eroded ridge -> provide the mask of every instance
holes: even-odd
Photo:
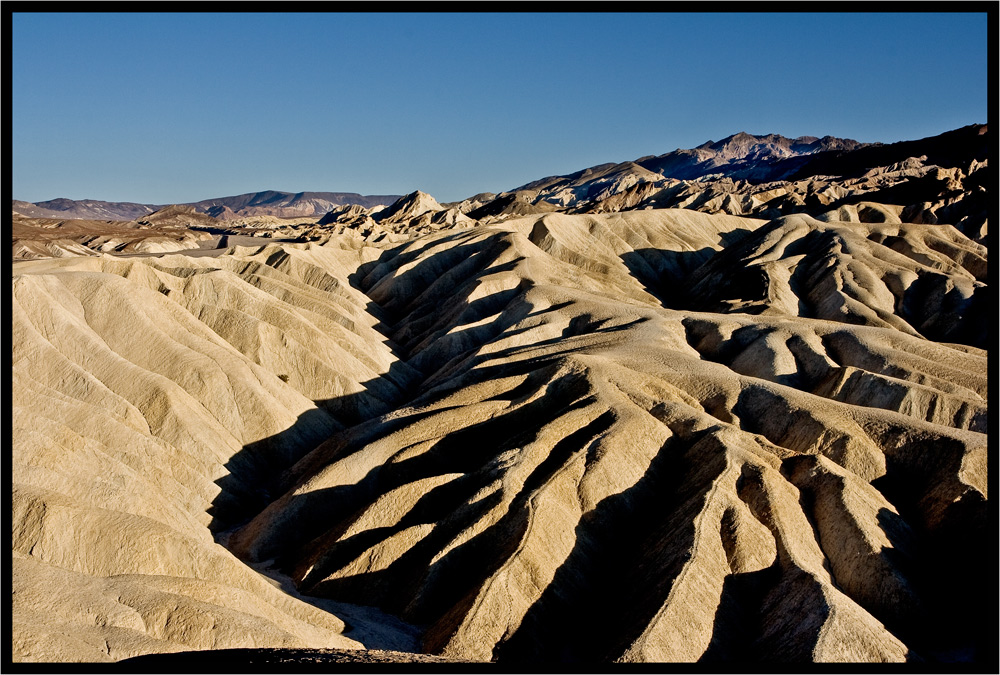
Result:
[[[289,490],[232,538],[233,549],[250,560],[275,558],[306,593],[374,602],[428,626],[426,650],[466,658],[511,660],[544,658],[664,661],[737,658],[877,661],[922,658],[909,641],[926,645],[927,659],[960,637],[934,616],[954,615],[931,588],[944,573],[956,580],[985,523],[986,382],[982,350],[932,342],[897,328],[802,318],[786,312],[716,314],[666,309],[627,266],[588,251],[624,229],[612,219],[546,216],[413,243],[365,272],[361,286],[392,315],[391,334],[426,378],[423,394],[391,414],[332,437],[288,473]],[[942,540],[965,540],[966,554],[948,561],[928,553]],[[597,236],[573,240],[583,225]],[[437,259],[439,249],[461,252]]]
[[[116,660],[139,654],[188,649],[247,647],[362,647],[358,641],[342,636],[346,624],[335,616],[285,594],[216,543],[214,535],[266,505],[274,476],[329,434],[390,407],[408,385],[409,371],[396,361],[364,296],[348,285],[346,277],[362,260],[358,251],[270,247],[234,249],[219,259],[175,257],[122,260],[105,257],[26,265],[13,279],[13,442],[14,656],[19,660]]]
[[[974,310],[985,292],[985,250],[951,228],[814,221],[803,216],[766,221],[685,211],[653,210],[611,214],[526,216],[483,227],[457,227],[377,249],[333,238],[326,243],[235,249],[220,258],[90,259],[26,271],[14,278],[15,560],[15,649],[25,660],[44,655],[94,660],[192,648],[360,646],[333,616],[280,592],[245,565],[265,565],[288,578],[305,598],[376,606],[422,627],[425,652],[472,661],[889,661],[973,658],[988,638],[974,626],[988,569],[985,325]],[[61,608],[41,617],[37,570],[46,570],[95,610]],[[939,298],[936,311],[921,314],[928,297]],[[729,272],[730,286],[706,281]]]

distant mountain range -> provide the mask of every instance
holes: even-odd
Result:
[[[283,217],[322,216],[337,207],[355,204],[368,208],[391,204],[398,200],[401,195],[363,195],[355,193],[333,192],[304,192],[294,193],[268,190],[234,196],[208,199],[183,205],[191,206],[197,211],[223,220],[251,216],[272,216]],[[36,203],[13,200],[13,210],[26,216],[51,218],[130,221],[163,209],[164,205],[59,198]]]
[[[556,209],[569,213],[603,213],[636,210],[679,208],[767,219],[799,212],[829,219],[870,222],[901,219],[905,222],[951,224],[975,241],[985,245],[989,205],[987,160],[990,153],[987,124],[974,124],[927,138],[890,144],[857,142],[851,139],[803,137],[792,139],[773,134],[757,136],[742,132],[695,148],[618,163],[601,164],[566,175],[536,180],[477,204],[473,217],[499,219]]]
[[[807,136],[791,139],[775,134],[756,136],[742,131],[716,142],[709,141],[693,149],[680,149],[658,156],[649,156],[621,163],[606,163],[561,176],[551,176],[522,185],[510,192],[531,191],[541,194],[554,194],[565,186],[602,185],[614,178],[630,175],[635,183],[659,179],[700,180],[715,178],[730,178],[756,184],[782,180],[794,181],[814,176],[856,177],[873,168],[901,162],[910,157],[926,156],[925,163],[945,167],[953,167],[968,163],[969,159],[985,160],[988,155],[986,125],[971,125],[932,137],[889,144],[866,143],[829,136],[819,138]],[[577,188],[575,198],[593,199],[593,195],[582,195]]]
[[[498,195],[478,195],[463,202],[473,218],[498,217],[563,209],[585,212],[649,208],[697,208],[712,211],[713,200],[724,192],[735,196],[715,210],[766,218],[797,210],[799,200],[807,206],[816,200],[807,193],[792,198],[795,204],[751,204],[747,193],[738,207],[732,181],[740,183],[735,192],[760,192],[755,186],[781,181],[794,188],[794,182],[815,178],[859,179],[875,169],[905,163],[913,178],[926,173],[930,167],[960,168],[972,174],[971,161],[985,162],[989,153],[986,125],[974,124],[928,138],[889,144],[860,142],[831,136],[787,138],[777,134],[755,135],[743,132],[690,149],[680,149],[657,156],[645,156],[632,161],[601,164],[566,175],[544,177]],[[271,190],[187,203],[198,212],[223,220],[254,216],[299,217],[321,217],[354,204],[366,208],[392,205],[402,198],[398,195],[365,195],[337,192],[283,192]],[[32,217],[131,221],[159,210],[164,205],[61,199],[32,203],[13,200],[13,211]],[[882,195],[893,203],[909,205],[911,196],[899,187],[896,194]],[[411,206],[396,205],[380,217],[384,217]],[[983,170],[972,181],[977,184],[986,178]]]
[[[788,166],[775,170],[776,165],[783,165],[785,160],[823,152],[845,152],[870,145],[851,140],[831,137],[802,137],[791,139],[775,134],[756,136],[742,131],[716,142],[709,141],[693,149],[680,149],[658,156],[647,156],[628,162],[602,164],[563,176],[552,176],[531,182],[514,190],[530,190],[547,191],[562,184],[577,182],[585,179],[627,172],[643,177],[668,178],[691,180],[708,177],[729,177],[760,181],[779,179],[777,174],[790,172]]]

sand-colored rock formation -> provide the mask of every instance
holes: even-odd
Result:
[[[364,297],[344,279],[364,259],[359,252],[331,247],[309,251],[242,248],[220,258],[77,259],[61,266],[45,262],[19,264],[13,281],[14,583],[14,655],[23,660],[114,660],[142,653],[188,649],[273,646],[360,647],[341,635],[344,622],[278,590],[216,543],[211,532],[227,523],[235,505],[267,499],[259,479],[281,468],[337,429],[383,411],[407,384],[407,368],[398,364],[392,376],[380,377],[394,362]]]
[[[375,220],[380,223],[402,223],[430,212],[437,212],[444,209],[431,195],[418,190],[401,198],[391,205],[379,211],[375,216]]]
[[[900,331],[937,340],[986,347],[988,314],[986,250],[949,226],[873,223],[824,223],[799,214],[778,219],[716,257],[691,276],[687,307],[711,311],[734,311],[742,313],[776,313],[845,322],[859,325],[890,326]]]
[[[375,606],[424,629],[422,649],[432,655],[515,664],[667,661],[864,662],[982,658],[990,639],[975,619],[989,599],[975,590],[991,578],[988,531],[986,325],[980,314],[986,291],[986,248],[941,225],[824,221],[802,216],[766,220],[685,210],[644,210],[599,214],[536,213],[475,227],[415,192],[377,218],[347,209],[328,219],[330,228],[364,217],[401,239],[372,245],[361,234],[328,234],[322,242],[233,248],[219,258],[87,258],[17,263],[13,280],[14,657],[18,660],[115,660],[143,654],[210,648],[373,648],[361,624],[346,626],[333,602]]]
[[[931,343],[891,327],[867,328],[776,313],[732,323],[725,315],[666,310],[624,264],[610,262],[654,238],[656,220],[680,213],[595,218],[546,216],[410,244],[367,272],[360,285],[393,318],[391,337],[425,378],[422,395],[376,423],[341,432],[301,460],[286,476],[288,491],[230,539],[231,548],[247,559],[276,559],[306,593],[374,602],[429,626],[424,645],[432,652],[465,658],[689,661],[705,658],[892,661],[920,657],[902,638],[930,636],[913,589],[946,570],[921,569],[920,554],[964,508],[977,509],[973,529],[985,523],[985,353]],[[859,406],[866,394],[845,403],[827,383],[850,368],[868,377],[867,393],[910,387],[910,405]],[[434,322],[426,318],[445,296],[458,300]],[[874,365],[895,349],[906,355],[891,367]],[[754,629],[735,626],[751,616]]]

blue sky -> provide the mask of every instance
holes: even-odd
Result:
[[[446,202],[486,191],[500,192],[548,175],[690,147],[738,132],[845,137],[884,142],[921,138],[987,119],[987,14],[768,13],[536,14],[436,13],[404,14],[14,13],[11,89],[14,198],[33,201],[64,197],[167,204],[269,189],[399,194],[421,189]]]

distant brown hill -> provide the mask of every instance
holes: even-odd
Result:
[[[400,195],[365,195],[341,192],[304,192],[294,193],[269,190],[226,197],[214,198],[183,204],[194,207],[197,211],[222,219],[264,215],[281,217],[322,216],[336,206],[358,204],[367,208],[391,204],[398,199]],[[15,212],[31,217],[131,221],[161,209],[166,205],[59,198],[36,203],[14,200],[12,208]]]
[[[25,216],[37,218],[78,219],[89,220],[112,220],[129,221],[157,211],[161,206],[124,202],[111,202],[96,200],[74,200],[62,198],[35,203],[18,200],[12,200],[12,208],[14,212]]]
[[[213,236],[204,230],[218,226],[216,219],[195,211],[192,207],[173,205],[130,221],[30,217],[14,212],[12,216],[13,256],[15,260],[56,257],[93,256],[103,253],[132,254],[152,254],[197,249],[211,241]]]
[[[369,208],[381,205],[389,205],[399,199],[400,195],[363,195],[355,193],[331,192],[303,192],[293,193],[269,190],[260,192],[243,194],[231,197],[216,198],[190,203],[195,209],[218,218],[225,218],[228,210],[232,211],[235,217],[268,215],[277,217],[320,216],[339,206],[356,204]]]

